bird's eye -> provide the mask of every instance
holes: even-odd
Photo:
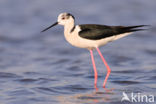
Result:
[[[66,19],[64,18],[66,17],[62,17],[62,20]]]

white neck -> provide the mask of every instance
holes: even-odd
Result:
[[[73,28],[75,24],[74,22],[74,18],[73,20],[67,21],[67,22],[64,26],[64,32],[65,34],[69,34]]]

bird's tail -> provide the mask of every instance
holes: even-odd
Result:
[[[150,26],[148,25],[137,25],[133,26],[122,26],[118,28],[118,30],[120,33],[113,39],[116,40],[120,38],[124,37],[132,33],[133,32],[137,31],[148,30],[145,28],[139,28],[141,27]]]
[[[140,29],[140,27],[146,27],[151,25],[137,25],[135,26],[131,26],[123,27],[130,32],[137,31],[148,30],[146,29]]]

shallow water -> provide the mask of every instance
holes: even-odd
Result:
[[[155,20],[156,16],[155,12],[156,8],[156,0],[143,0],[139,1],[133,0],[126,0],[92,1],[87,0],[85,1],[76,1],[68,0],[64,1],[58,0],[1,0],[0,3],[0,58],[0,104],[105,104],[126,104],[131,102],[121,102],[123,92],[126,92],[128,95],[132,93],[151,94],[156,96],[156,41],[156,24]],[[98,91],[95,90],[93,85],[94,79],[94,74],[89,53],[86,49],[80,49],[73,47],[66,42],[63,35],[63,27],[58,26],[42,34],[39,32],[56,21],[57,15],[62,12],[69,12],[75,15],[77,23],[94,23],[116,25],[130,25],[147,24],[151,25],[149,30],[141,32],[137,32],[132,35],[122,39],[118,40],[100,48],[112,70],[106,86],[107,90],[102,88],[102,84],[106,74],[106,69],[96,51],[94,51],[94,54],[99,75],[98,80]],[[146,102],[139,104],[151,104],[153,103]]]

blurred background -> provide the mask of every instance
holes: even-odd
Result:
[[[3,104],[67,104],[102,104],[106,102],[110,104],[113,103],[117,103],[121,104],[122,92],[124,91],[128,93],[137,92],[156,95],[156,45],[155,47],[156,41],[156,0],[101,0],[97,1],[93,0],[63,0],[0,0],[0,87],[0,103]],[[57,16],[63,12],[68,12],[74,15],[76,19],[76,24],[94,24],[117,25],[152,25],[145,31],[137,32],[129,36],[108,44],[101,49],[112,70],[112,72],[110,76],[106,88],[114,88],[112,92],[107,92],[101,87],[106,74],[106,70],[97,53],[98,52],[94,52],[99,76],[98,83],[99,91],[95,91],[93,84],[94,80],[94,75],[89,53],[87,50],[73,47],[64,39],[63,30],[63,26],[57,26],[43,33],[39,33],[48,26],[57,21]]]

